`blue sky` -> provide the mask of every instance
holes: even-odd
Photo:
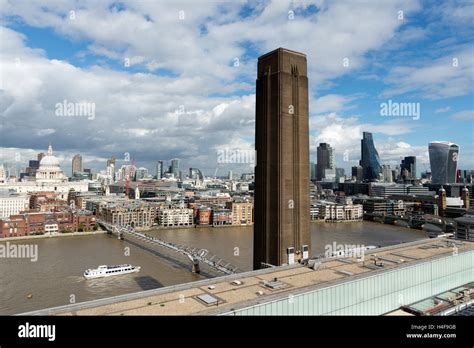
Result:
[[[336,163],[347,170],[359,160],[361,131],[372,131],[383,163],[395,166],[402,156],[417,155],[419,163],[418,171],[428,169],[427,143],[434,140],[448,140],[461,146],[459,168],[474,169],[474,100],[473,96],[474,58],[473,2],[399,1],[204,1],[155,2],[146,0],[126,2],[100,1],[0,1],[1,48],[0,127],[0,161],[25,166],[28,160],[52,143],[67,173],[73,154],[82,153],[86,166],[99,170],[105,168],[105,159],[114,156],[120,159],[126,151],[140,164],[154,171],[154,161],[181,158],[183,168],[197,167],[210,174],[216,170],[244,172],[249,168],[216,163],[216,152],[225,148],[247,151],[253,150],[256,64],[258,56],[278,47],[285,47],[307,54],[310,88],[310,125],[312,158],[319,142],[329,142],[336,150]],[[93,120],[82,117],[57,118],[54,105],[64,101],[77,102],[87,101],[96,104],[96,115]],[[381,104],[390,100],[395,103],[416,103],[420,108],[420,117],[381,116]]]

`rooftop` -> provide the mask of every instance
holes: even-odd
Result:
[[[450,146],[458,146],[457,144],[447,141],[433,141],[428,145],[436,144],[440,144]]]
[[[273,54],[278,51],[282,52],[286,52],[298,55],[305,57],[306,57],[306,54],[299,52],[284,48],[280,47],[265,54],[259,57],[259,60],[265,57]]]
[[[292,294],[294,295],[318,288],[322,288],[342,282],[353,280],[379,272],[452,255],[455,245],[458,253],[474,250],[474,242],[462,241],[445,238],[436,238],[402,244],[368,251],[364,261],[349,257],[316,260],[311,267],[298,265],[286,266],[242,273],[157,289],[81,303],[34,312],[27,314],[59,315],[198,315],[226,313],[233,309],[246,307],[262,302],[266,302]]]
[[[18,193],[10,191],[1,191],[0,189],[0,198],[10,198],[8,199],[16,198],[20,198],[25,199],[23,198],[28,198],[27,194],[25,193]]]

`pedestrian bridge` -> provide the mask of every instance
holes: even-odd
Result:
[[[205,249],[194,248],[165,241],[153,236],[143,233],[135,231],[135,229],[131,227],[119,226],[110,224],[102,220],[98,220],[98,224],[102,226],[110,233],[116,235],[119,239],[123,240],[127,237],[135,239],[151,245],[168,249],[185,256],[192,262],[192,272],[200,273],[200,264],[202,263],[223,274],[230,275],[238,272],[238,268],[233,265],[214,255]]]

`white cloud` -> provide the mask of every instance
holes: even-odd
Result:
[[[455,120],[462,121],[474,119],[474,110],[465,110],[456,113],[451,116],[452,119]]]
[[[393,140],[384,141],[378,142],[376,144],[381,160],[384,164],[388,164],[393,167],[400,164],[402,159],[406,156],[416,156],[417,160],[417,170],[420,172],[426,170],[425,168],[429,167],[429,160],[428,149],[427,145],[419,146],[414,146],[405,142],[401,141]]]
[[[69,38],[75,43],[87,40],[90,44],[86,51],[76,52],[77,57],[88,58],[98,55],[122,63],[128,57],[133,67],[140,65],[152,72],[164,69],[172,71],[177,77],[114,70],[105,64],[81,68],[64,61],[48,59],[43,51],[26,47],[25,36],[5,27],[0,28],[1,43],[0,60],[1,65],[0,100],[2,142],[8,146],[44,149],[49,141],[61,144],[61,148],[99,159],[128,152],[137,160],[149,164],[155,160],[179,157],[190,165],[204,169],[213,167],[216,147],[227,145],[243,148],[253,147],[255,108],[254,81],[256,73],[256,61],[247,59],[246,46],[251,46],[258,54],[281,46],[305,52],[308,58],[311,114],[330,114],[310,118],[311,129],[317,130],[311,149],[320,141],[331,142],[338,151],[349,150],[357,158],[363,129],[388,136],[399,137],[409,132],[416,124],[391,121],[380,124],[362,123],[356,116],[344,118],[335,113],[349,110],[357,95],[328,94],[315,99],[316,88],[329,86],[332,80],[364,66],[367,53],[378,49],[395,38],[403,23],[397,19],[398,10],[402,8],[406,17],[420,9],[419,2],[405,0],[385,2],[318,1],[258,3],[256,13],[244,20],[237,17],[242,5],[238,2],[166,2],[138,1],[126,3],[127,11],[109,10],[114,1],[88,1],[77,3],[74,21],[69,18],[70,3],[53,0],[46,2],[3,2],[1,20],[7,26],[12,16],[32,27],[52,28],[61,36]],[[387,80],[393,94],[420,90],[434,97],[441,95],[461,95],[469,86],[469,51],[458,54],[459,68],[453,72],[445,66],[444,59],[423,67],[396,66]],[[96,103],[96,117],[92,122],[82,118],[59,118],[54,116],[54,104],[65,99],[72,101],[88,100]],[[297,15],[293,21],[287,18],[288,9],[302,9],[316,2],[319,8],[318,13],[305,17]],[[424,30],[403,30],[406,41],[422,38]],[[239,58],[239,67],[233,67],[233,58]],[[178,19],[181,9],[185,14],[185,20]],[[343,67],[343,58],[348,58],[349,66]],[[377,75],[369,74],[364,78],[377,79]],[[228,97],[209,97],[216,95],[236,95]]]
[[[209,85],[205,77],[185,77],[176,79],[140,73],[117,72],[103,67],[79,68],[64,61],[49,60],[39,51],[31,50],[24,46],[24,36],[6,28],[1,28],[3,43],[11,49],[0,52],[0,60],[3,78],[0,83],[2,106],[2,144],[8,144],[12,147],[24,147],[44,151],[48,143],[93,157],[104,158],[111,156],[120,157],[122,153],[129,152],[134,159],[149,164],[154,160],[181,157],[196,167],[207,168],[215,158],[210,158],[205,161],[198,155],[211,152],[213,147],[224,139],[236,137],[252,137],[254,130],[254,112],[255,96],[251,94],[247,96],[222,98],[202,97]],[[92,120],[82,117],[55,117],[55,104],[64,100],[71,102],[89,101],[96,104],[96,117]],[[16,64],[16,58],[20,59],[21,64]],[[182,107],[183,114],[177,113]]]
[[[316,99],[313,103],[310,103],[310,113],[318,114],[330,112],[338,112],[338,111],[350,109],[349,103],[357,98],[356,96],[348,96],[332,94],[328,94]]]
[[[357,164],[360,158],[360,142],[364,131],[372,132],[374,134],[375,144],[380,156],[382,163],[394,165],[400,163],[400,157],[405,156],[416,155],[420,161],[427,163],[427,146],[414,146],[403,140],[407,134],[411,133],[418,125],[414,122],[408,123],[403,120],[391,120],[381,124],[361,123],[358,117],[343,117],[334,112],[323,116],[314,116],[310,118],[310,130],[317,130],[317,134],[313,137],[310,146],[312,158],[316,158],[316,151],[318,144],[324,142],[328,143],[335,149],[337,165],[348,170],[352,166]],[[344,157],[348,158],[348,161],[343,161]]]
[[[437,9],[442,16],[445,22],[454,23],[460,25],[468,23],[472,23],[474,19],[474,3],[467,1],[465,2],[451,2],[441,3]]]
[[[128,58],[153,70],[160,68],[173,70],[182,76],[194,76],[198,73],[220,81],[231,81],[238,75],[255,76],[255,62],[247,62],[243,58],[245,50],[240,44],[252,41],[260,54],[281,46],[305,52],[308,57],[311,83],[315,85],[328,79],[342,75],[364,65],[364,54],[380,47],[394,36],[395,32],[404,23],[397,18],[400,7],[407,16],[420,8],[418,1],[395,0],[381,3],[374,2],[276,1],[256,5],[261,9],[252,16],[242,19],[237,16],[243,4],[238,2],[192,1],[161,2],[143,1],[124,2],[126,9],[121,11],[113,9],[114,1],[85,2],[75,6],[62,1],[5,3],[2,9],[3,16],[18,16],[27,24],[39,27],[52,27],[59,33],[74,40],[86,39],[92,41],[89,50],[93,53],[121,61]],[[304,17],[298,13],[314,3],[320,8],[317,13]],[[242,59],[239,68],[233,68],[232,63],[235,57]],[[288,19],[288,10],[294,10],[297,14],[293,20]],[[75,19],[70,19],[70,10],[75,10]],[[342,66],[345,58],[350,62],[348,67]],[[180,20],[179,11],[184,11],[184,19]],[[206,27],[207,33],[201,33],[201,27]],[[309,38],[302,40],[302,35]]]
[[[36,131],[36,134],[40,137],[47,136],[55,133],[55,130],[53,129],[40,129]]]
[[[472,59],[474,52],[474,46],[470,46],[459,51],[433,61],[423,61],[417,66],[397,66],[391,69],[388,76],[383,80],[390,86],[382,94],[383,97],[391,97],[397,95],[408,93],[412,93],[420,98],[437,99],[467,95],[474,89],[474,82],[472,78],[472,72],[474,68],[474,60]]]
[[[436,109],[435,112],[436,113],[442,113],[450,111],[451,107],[450,109],[450,106],[446,106],[448,107],[440,108]]]

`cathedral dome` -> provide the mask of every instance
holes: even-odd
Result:
[[[60,165],[59,160],[53,154],[53,152],[51,144],[50,144],[48,148],[48,150],[47,155],[42,158],[40,162],[40,168],[43,167],[59,167]]]
[[[43,167],[59,167],[59,161],[56,156],[52,156],[46,155],[48,156],[44,156],[40,162],[40,168]]]
[[[61,170],[59,161],[56,156],[53,155],[53,150],[51,144],[49,144],[47,155],[42,158],[40,162],[39,167],[36,174],[36,181],[43,182],[57,182],[66,181],[67,179]]]

